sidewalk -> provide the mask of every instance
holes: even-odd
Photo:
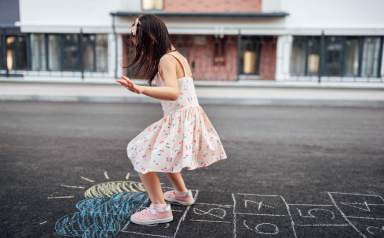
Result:
[[[372,83],[363,84],[355,83],[351,84],[341,83],[323,83],[321,84],[308,82],[304,83],[298,82],[285,83],[279,82],[248,82],[244,81],[238,82],[202,82],[196,81],[195,84],[200,104],[237,104],[260,105],[317,105],[340,106],[355,106],[384,107],[384,85],[380,84],[375,85]],[[96,81],[92,82],[45,82],[39,81],[33,82],[24,80],[18,81],[19,82],[0,79],[0,101],[57,101],[84,102],[140,102],[159,103],[156,99],[151,98],[144,95],[137,95],[124,88],[117,83]],[[138,79],[137,83],[142,83]]]

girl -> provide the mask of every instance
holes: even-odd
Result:
[[[184,168],[191,170],[201,167],[205,167],[217,161],[228,158],[217,133],[200,104],[199,103],[196,94],[190,66],[185,58],[171,44],[167,29],[163,21],[156,16],[148,14],[137,17],[134,22],[131,29],[132,41],[136,48],[136,55],[130,66],[135,66],[136,74],[148,79],[149,86],[138,85],[124,75],[117,81],[132,92],[156,98],[160,101],[164,115],[161,119],[148,126],[127,144],[127,155],[135,169],[138,173],[151,201],[150,206],[131,215],[130,219],[133,223],[146,225],[169,222],[173,220],[171,206],[166,201],[188,206],[195,203],[191,190],[187,188],[180,172]],[[170,191],[163,193],[157,172],[164,172],[170,181],[174,189]],[[157,87],[151,87],[153,79]]]

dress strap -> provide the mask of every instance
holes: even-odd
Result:
[[[173,51],[167,53],[165,54],[170,54],[171,55],[175,58],[176,58],[177,61],[181,64],[183,71],[184,77],[186,77],[186,73],[184,65],[178,57],[172,54]]]

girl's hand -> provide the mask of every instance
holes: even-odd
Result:
[[[122,75],[120,80],[115,80],[121,84],[121,85],[125,87],[131,91],[136,93],[138,94],[142,94],[144,90],[144,87],[136,84],[131,80],[127,77]]]

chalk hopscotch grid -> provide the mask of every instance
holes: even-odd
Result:
[[[279,216],[283,217],[287,215],[251,213],[237,212],[236,207],[238,202],[236,199],[236,195],[254,196],[267,197],[278,197],[282,200],[284,205],[287,210],[288,216],[287,216],[290,220],[292,230],[294,238],[301,238],[297,236],[296,227],[350,227],[354,229],[361,237],[368,238],[347,218],[356,218],[376,220],[384,220],[384,218],[361,217],[347,216],[337,204],[332,194],[342,194],[347,195],[366,196],[370,196],[379,197],[383,202],[383,204],[366,203],[369,205],[384,205],[384,199],[380,195],[372,194],[351,193],[335,192],[326,192],[330,199],[332,204],[317,204],[295,203],[287,203],[284,197],[280,195],[257,194],[247,193],[231,193],[233,205],[228,204],[206,203],[194,203],[200,205],[210,205],[218,207],[228,208],[232,208],[233,216],[233,222],[221,221],[212,221],[201,219],[189,220],[192,221],[201,222],[224,223],[233,223],[233,238],[237,238],[237,215],[251,215],[269,216],[274,217]],[[325,207],[332,207],[336,209],[340,214],[346,223],[344,224],[307,224],[301,225],[295,224],[291,211],[291,206],[302,206]],[[123,232],[147,236],[169,238],[176,238],[177,234],[182,223],[185,219],[191,207],[192,206],[188,206],[185,210],[177,225],[176,230],[172,236],[166,236],[154,234],[145,233],[130,231],[125,231]],[[195,199],[196,200],[199,192],[200,191],[196,190]],[[124,226],[123,230],[127,228]]]

